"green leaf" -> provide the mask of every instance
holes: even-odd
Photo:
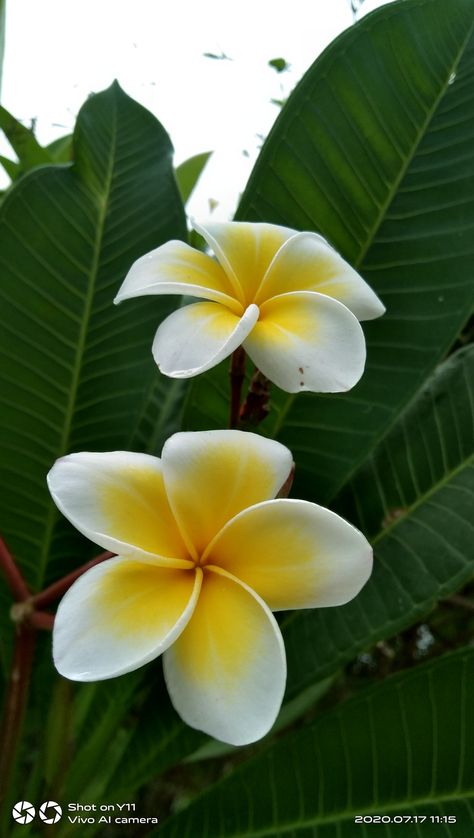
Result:
[[[474,730],[470,711],[474,702],[474,649],[464,649],[388,679],[383,684],[365,691],[299,732],[284,738],[263,753],[245,763],[159,829],[159,835],[168,838],[200,835],[205,838],[277,838],[281,836],[331,838],[350,838],[374,831],[374,835],[395,836],[468,835],[474,818]],[[456,826],[450,827],[431,823],[431,818],[447,816],[457,817]],[[385,816],[385,820],[366,825],[354,819],[366,815]],[[419,823],[403,823],[403,815],[426,818]]]
[[[32,130],[28,129],[3,107],[0,104],[0,126],[13,149],[18,156],[22,171],[26,171],[37,166],[50,163],[52,159],[48,151],[41,146],[36,139]]]
[[[293,452],[297,464],[295,493],[324,503],[333,498],[397,418],[426,377],[452,345],[473,307],[474,145],[472,141],[474,92],[474,4],[469,0],[406,0],[382,7],[337,38],[318,59],[289,98],[262,151],[241,202],[236,218],[284,224],[294,228],[319,231],[358,269],[386,303],[387,315],[364,325],[368,351],[367,369],[360,383],[350,393],[334,396],[302,395],[290,396],[274,390],[272,413],[262,430],[284,442]],[[192,405],[203,404],[207,384],[203,375],[193,386]]]
[[[212,153],[210,151],[195,155],[186,160],[177,167],[175,172],[179,190],[183,201],[186,205]]]
[[[422,389],[413,403],[353,480],[340,500],[338,509],[374,537],[374,570],[370,580],[356,599],[342,607],[306,612],[294,612],[285,619],[283,627],[289,667],[289,696],[315,679],[325,677],[354,657],[359,651],[413,623],[429,611],[438,600],[454,592],[472,577],[474,569],[472,512],[474,493],[474,345],[451,357]]]
[[[55,140],[47,145],[46,148],[54,162],[59,163],[65,163],[70,162],[73,158],[73,139],[72,135],[66,135]]]
[[[110,781],[107,793],[109,798],[113,793],[115,799],[124,799],[135,791],[145,783],[156,778],[166,770],[194,752],[204,742],[208,741],[208,737],[184,724],[173,708],[167,694],[163,679],[159,678],[155,683],[147,700],[133,726],[124,757],[117,767]]]
[[[11,160],[3,156],[0,156],[0,164],[3,168],[7,174],[9,178],[13,181],[21,172],[21,165],[17,162]]]
[[[73,730],[76,745],[74,757],[63,786],[63,794],[70,800],[93,800],[90,786],[96,786],[99,782],[102,793],[115,766],[109,765],[109,749],[113,749],[114,741],[124,719],[132,707],[140,708],[140,688],[146,677],[146,671],[141,669],[123,676],[100,683],[81,685],[77,692]]]
[[[34,589],[96,551],[59,516],[47,491],[44,477],[56,458],[71,450],[103,450],[144,448],[144,423],[152,423],[160,408],[156,389],[163,399],[173,392],[174,382],[161,381],[151,355],[151,340],[160,320],[174,306],[173,299],[137,300],[117,308],[112,301],[130,265],[138,257],[171,238],[186,239],[185,215],[174,178],[169,137],[153,116],[124,94],[116,82],[110,89],[89,99],[81,110],[74,134],[74,165],[67,167],[43,167],[24,176],[10,191],[0,210],[0,242],[2,321],[0,336],[0,375],[3,405],[0,421],[2,428],[1,481],[8,488],[1,514],[0,527]]]

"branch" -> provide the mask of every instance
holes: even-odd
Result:
[[[27,585],[10,552],[4,540],[0,536],[0,565],[2,568],[8,584],[15,600],[20,602],[28,599],[31,595]]]
[[[242,423],[255,426],[264,420],[268,414],[270,410],[269,402],[270,398],[270,381],[257,369],[256,369],[249,386],[247,397],[240,411],[240,419]]]
[[[245,378],[246,358],[246,352],[241,346],[234,351],[232,357],[230,371],[231,393],[229,424],[229,428],[236,428],[239,423],[241,394],[243,382]]]
[[[12,780],[28,694],[36,635],[36,630],[25,625],[21,625],[17,631],[14,648],[12,669],[7,689],[2,728],[0,734],[0,802],[7,796],[9,785]]]

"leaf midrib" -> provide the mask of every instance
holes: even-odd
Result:
[[[354,268],[360,266],[385,218],[387,210],[397,193],[400,185],[416,155],[420,145],[450,85],[449,82],[464,54],[467,44],[474,31],[474,21],[470,27],[448,71],[446,80],[442,86],[439,94],[432,106],[428,111],[425,119],[416,135],[410,151],[407,155],[405,163],[401,166],[399,174],[395,179],[392,186],[389,190],[386,200],[381,204],[379,212],[365,243],[362,248],[360,254],[354,262]]]
[[[73,418],[75,410],[80,382],[80,375],[86,347],[88,330],[96,287],[100,263],[100,256],[110,199],[111,187],[116,156],[117,134],[117,109],[115,101],[111,121],[111,141],[108,165],[104,183],[103,194],[95,196],[99,201],[99,209],[96,230],[96,235],[89,276],[89,283],[84,303],[84,311],[80,329],[66,411],[62,434],[58,449],[58,457],[63,456],[68,450]],[[55,524],[58,517],[58,511],[55,505],[50,500],[46,521],[45,533],[38,563],[38,587],[42,584],[47,564]]]
[[[402,524],[405,519],[412,516],[420,506],[428,502],[431,497],[453,481],[457,475],[466,469],[472,464],[474,464],[474,453],[472,455],[463,460],[456,466],[450,470],[446,471],[442,478],[436,482],[425,492],[419,495],[417,499],[410,505],[406,509],[403,515],[398,517],[386,527],[380,530],[370,541],[373,547],[382,539],[390,535],[393,529]]]

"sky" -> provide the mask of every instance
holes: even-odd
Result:
[[[214,152],[188,206],[188,213],[203,221],[212,213],[215,220],[230,219],[263,140],[280,110],[271,100],[285,97],[324,48],[354,20],[348,0],[173,0],[87,0],[7,0],[6,48],[1,103],[28,126],[34,119],[37,138],[44,144],[71,131],[79,108],[91,92],[99,92],[117,78],[126,92],[154,113],[169,132],[175,149],[175,165],[194,154],[205,151]],[[280,56],[290,64],[289,70],[278,74],[267,62]],[[363,16],[389,0],[365,0],[358,16]],[[0,153],[14,157],[5,141],[0,138]],[[205,52],[224,57],[220,59],[206,57]],[[0,185],[4,187],[8,181],[2,177]]]

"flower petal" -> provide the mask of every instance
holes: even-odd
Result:
[[[214,259],[180,241],[170,241],[138,259],[132,266],[119,290],[114,302],[119,303],[126,299],[145,295],[166,294],[184,294],[220,302],[228,306],[238,314],[242,314],[242,305],[236,301],[232,286],[223,270]]]
[[[294,236],[282,246],[268,270],[255,299],[255,303],[259,304],[275,296],[294,291],[314,291],[335,298],[344,304],[360,320],[372,319],[384,314],[385,308],[371,288],[347,262],[320,236],[313,233],[303,232]]]
[[[53,657],[58,672],[68,678],[79,681],[96,681],[130,672],[154,659],[170,646],[183,630],[191,617],[198,598],[202,577],[202,571],[161,568],[116,557],[95,566],[80,577],[70,588],[59,605],[53,628]]]
[[[189,549],[197,558],[225,523],[247,507],[276,496],[292,469],[292,456],[290,451],[278,442],[251,433],[232,430],[220,430],[189,433],[176,433],[163,446],[162,459],[165,484],[171,507],[183,533],[187,532]]]
[[[259,320],[243,345],[252,360],[261,372],[283,390],[292,393],[302,391],[325,392],[338,392],[347,390],[355,385],[363,373],[366,355],[364,334],[356,317],[343,305],[336,300],[316,292],[296,292],[273,297],[261,306]]]
[[[372,548],[362,533],[330,510],[306,501],[287,499],[278,499],[259,504],[243,511],[226,525],[216,537],[203,558],[207,563],[220,566],[255,590],[272,610],[290,609],[342,605],[356,596],[369,577],[372,569]]]
[[[205,572],[199,601],[190,622],[175,644],[164,656],[164,668],[165,678],[173,705],[184,721],[220,740],[235,745],[244,745],[259,739],[269,731],[275,720],[283,698],[286,676],[286,662],[282,637],[275,619],[262,600],[246,586],[216,568]]]
[[[196,231],[202,235],[226,272],[237,295],[248,304],[254,301],[255,294],[273,258],[283,243],[295,235],[295,231],[285,227],[264,223],[232,222],[210,222],[205,227],[193,223]]]
[[[48,475],[48,485],[52,496],[59,509],[81,533],[106,549],[126,557],[170,567],[191,567],[189,556],[171,511],[164,487],[161,462],[158,458],[142,454],[123,452],[94,453],[83,452],[65,456],[57,461]]]
[[[168,376],[179,378],[187,378],[201,373],[213,367],[226,358],[242,343],[252,329],[258,318],[259,311],[257,306],[251,304],[240,318],[224,306],[213,302],[191,304],[174,312],[165,319],[156,333],[152,349],[155,360],[162,373]]]

